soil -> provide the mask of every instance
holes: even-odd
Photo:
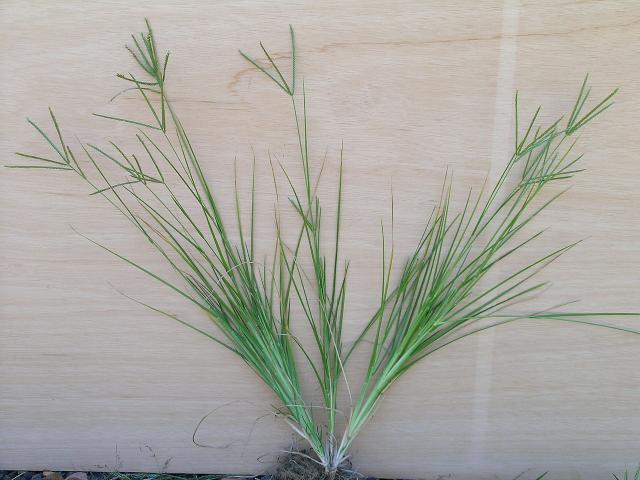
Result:
[[[167,474],[149,473],[150,474],[135,473],[95,472],[6,471],[0,470],[0,480],[328,480],[323,468],[312,460],[301,455],[288,455],[279,459],[278,463],[272,472],[254,477],[229,477],[222,475]],[[348,470],[348,465],[347,469],[339,470],[333,480],[384,480],[364,476]]]
[[[230,476],[211,474],[184,474],[150,473],[96,472],[7,471],[0,469],[0,480],[328,480],[323,468],[312,460],[303,456],[289,454],[278,459],[278,463],[270,473],[256,476]],[[333,480],[390,480],[364,476],[350,470],[348,465],[343,469],[338,471]],[[533,472],[525,471],[512,480],[531,480],[535,478],[542,478],[537,475],[529,475]],[[449,479],[453,477],[447,476],[438,476],[438,479]]]
[[[264,480],[328,480],[323,467],[307,456],[292,454],[287,455],[287,456],[280,458],[275,469],[271,474],[264,476]],[[364,480],[365,477],[349,470],[348,467],[337,471],[334,480]],[[365,480],[375,480],[372,476]]]

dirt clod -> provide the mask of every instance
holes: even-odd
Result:
[[[329,480],[329,477],[322,466],[307,456],[306,452],[302,452],[298,454],[293,453],[280,458],[275,469],[266,479],[273,480]],[[333,479],[336,480],[363,480],[362,476],[354,472],[348,471],[344,469],[339,469]]]
[[[63,480],[63,476],[58,472],[48,471],[44,471],[42,475],[43,475],[44,480]]]

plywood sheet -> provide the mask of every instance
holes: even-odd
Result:
[[[125,116],[145,109],[133,93],[107,103],[120,86],[113,74],[134,68],[122,46],[150,17],[162,48],[171,49],[170,92],[225,210],[232,209],[233,161],[247,172],[253,148],[257,156],[261,216],[258,239],[270,245],[273,195],[267,156],[272,151],[298,176],[290,108],[280,94],[237,55],[238,47],[255,53],[260,39],[286,63],[289,23],[297,29],[300,63],[309,96],[312,156],[318,161],[327,153],[328,181],[322,185],[328,212],[335,208],[335,174],[341,140],[345,146],[345,256],[352,259],[347,339],[353,339],[375,307],[380,246],[379,221],[389,219],[391,184],[396,198],[396,240],[400,256],[414,245],[426,215],[437,200],[447,167],[462,191],[499,171],[513,142],[512,96],[517,88],[527,112],[542,103],[549,118],[568,110],[585,73],[590,72],[595,96],[622,87],[615,108],[583,135],[586,168],[558,206],[542,217],[536,226],[554,226],[534,250],[538,252],[585,237],[582,244],[543,274],[557,286],[546,293],[545,306],[578,298],[583,310],[640,310],[640,188],[640,56],[640,5],[630,1],[463,1],[305,2],[281,1],[162,2],[102,0],[91,2],[2,2],[0,118],[1,163],[10,163],[14,151],[37,151],[42,147],[24,117],[46,122],[48,105],[54,108],[66,132],[96,143],[112,138],[131,146],[131,131],[91,116],[92,111]],[[142,238],[104,202],[92,196],[72,176],[0,170],[0,468],[205,472],[256,473],[293,440],[285,425],[267,415],[273,397],[236,358],[201,337],[127,300],[111,286],[200,322],[198,314],[161,287],[85,241],[70,226],[162,271],[162,261],[149,253]],[[591,327],[522,322],[468,338],[419,365],[395,386],[353,449],[355,465],[368,475],[428,478],[451,474],[460,479],[511,478],[528,469],[564,479],[600,479],[640,460],[640,339]],[[202,448],[191,443],[197,421],[211,411],[198,435]],[[353,364],[355,380],[364,359]]]

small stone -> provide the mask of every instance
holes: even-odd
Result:
[[[87,474],[84,472],[77,472],[69,474],[66,478],[66,480],[73,480],[71,479],[78,480],[88,480],[87,478]]]
[[[44,480],[63,480],[63,476],[58,472],[48,471],[44,471],[42,474]]]

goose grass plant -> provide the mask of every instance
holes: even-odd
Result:
[[[68,171],[78,176],[129,220],[174,271],[176,279],[164,277],[102,244],[96,244],[161,283],[203,311],[219,331],[215,335],[154,306],[146,306],[185,325],[235,353],[262,379],[280,401],[276,411],[312,448],[314,461],[320,463],[331,478],[349,457],[349,449],[389,388],[418,361],[469,335],[519,319],[559,320],[639,333],[631,329],[595,321],[594,317],[635,315],[631,313],[558,312],[552,309],[510,314],[507,308],[543,289],[546,284],[532,280],[538,272],[576,245],[560,246],[519,269],[487,282],[487,274],[537,240],[543,232],[521,235],[541,212],[557,201],[563,192],[544,197],[549,185],[564,182],[582,170],[574,151],[576,133],[610,107],[616,91],[588,107],[591,90],[586,77],[570,114],[547,125],[539,125],[539,108],[522,128],[517,95],[514,151],[496,182],[469,193],[461,210],[454,209],[450,176],[445,181],[437,207],[433,211],[413,252],[400,264],[399,279],[392,284],[392,273],[397,270],[392,235],[382,229],[381,286],[377,310],[349,349],[343,341],[348,267],[340,261],[342,193],[342,156],[341,152],[333,243],[328,249],[320,240],[325,222],[310,158],[306,87],[297,79],[295,35],[291,28],[291,72],[285,72],[261,43],[262,61],[241,52],[242,56],[281,91],[290,103],[303,176],[300,186],[281,168],[291,193],[288,198],[300,221],[294,242],[285,242],[279,214],[275,213],[275,245],[269,263],[256,259],[255,210],[255,159],[252,177],[251,202],[248,226],[243,221],[236,182],[236,242],[232,239],[200,160],[166,90],[170,53],[160,54],[149,22],[145,32],[133,37],[128,49],[141,73],[118,75],[128,91],[137,91],[146,106],[149,118],[123,118],[99,114],[104,119],[136,127],[135,139],[145,157],[127,153],[113,141],[104,146],[81,142],[73,147],[66,141],[54,112],[50,108],[51,132],[28,120],[53,153],[50,157],[21,153],[16,155],[35,162],[11,167]],[[345,367],[365,338],[370,346],[367,369],[357,391],[345,378]],[[322,394],[322,407],[314,409],[303,393],[300,369],[309,368]],[[295,334],[292,318],[292,306],[298,304],[311,335],[311,346],[303,344]],[[339,387],[343,381],[351,399],[343,426],[337,420]],[[127,179],[119,180],[108,172],[114,168]],[[177,188],[187,191],[188,201],[182,200]]]
[[[635,475],[632,471],[626,470],[619,476],[615,474],[612,474],[614,479],[617,480],[640,480],[640,464],[636,470],[635,471]]]
[[[640,465],[638,465],[638,467],[635,472],[635,474],[630,470],[625,470],[624,473],[620,474],[619,476],[614,473],[612,474],[614,479],[617,480],[640,480]]]

